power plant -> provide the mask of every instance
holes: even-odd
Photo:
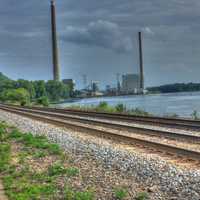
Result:
[[[122,85],[122,89],[121,87],[119,79],[119,75],[117,75],[117,86],[116,90],[117,90],[116,94],[125,93],[131,93],[144,94],[144,78],[143,59],[142,39],[142,33],[138,32],[139,52],[139,74],[126,74],[121,78],[123,78]],[[51,0],[51,22],[52,42],[52,52],[53,72],[53,79],[56,81],[60,81],[60,71],[59,60],[58,43],[57,39],[56,20],[56,15],[55,0]],[[87,84],[85,80],[87,75],[85,75],[84,78],[84,84],[86,88]]]
[[[52,38],[52,50],[53,66],[53,79],[56,81],[60,81],[60,71],[58,49],[57,37],[56,22],[56,16],[55,1],[53,0],[51,0],[51,22]]]

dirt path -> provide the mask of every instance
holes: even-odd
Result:
[[[5,195],[2,182],[1,181],[0,179],[0,200],[8,200],[8,199]]]

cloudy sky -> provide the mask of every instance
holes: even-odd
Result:
[[[59,40],[60,63],[62,70],[62,78],[73,78],[76,82],[78,87],[82,87],[83,81],[82,75],[86,74],[88,78],[88,82],[92,80],[99,81],[102,87],[108,84],[114,85],[116,81],[116,74],[138,73],[138,53],[137,32],[142,30],[144,39],[143,44],[144,50],[145,84],[147,86],[178,82],[200,82],[200,0],[85,0],[56,0],[57,20],[57,24]],[[16,79],[21,78],[33,80],[43,79],[47,80],[52,78],[51,43],[50,20],[50,4],[49,0],[0,0],[0,71],[12,78]]]

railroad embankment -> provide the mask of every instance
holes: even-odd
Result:
[[[49,172],[49,170],[55,172],[60,171],[54,176],[52,181],[56,184],[52,187],[57,190],[59,194],[67,194],[63,193],[70,188],[69,193],[75,195],[81,194],[86,195],[88,194],[87,198],[77,198],[78,199],[139,199],[147,199],[147,196],[153,200],[161,199],[166,200],[200,200],[200,170],[181,167],[168,162],[164,159],[153,154],[138,151],[137,148],[131,148],[127,145],[121,143],[117,143],[110,140],[89,135],[56,127],[52,125],[23,117],[0,110],[0,121],[5,121],[9,124],[14,126],[24,133],[30,132],[38,138],[38,135],[47,137],[52,142],[56,143],[65,150],[66,154],[53,155],[46,149],[37,148],[37,146],[28,146],[29,151],[24,140],[24,136],[19,136],[23,139],[17,141],[15,139],[8,141],[11,146],[11,157],[14,163],[21,171],[20,162],[24,162],[23,166],[27,166],[31,168],[34,173]],[[70,170],[78,172],[69,177],[66,171]],[[140,192],[141,198],[137,198]],[[76,199],[73,195],[71,199]],[[17,154],[12,157],[13,153]]]

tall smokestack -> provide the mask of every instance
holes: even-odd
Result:
[[[60,69],[59,65],[58,50],[57,38],[56,25],[56,17],[55,4],[54,0],[51,0],[51,20],[52,36],[52,49],[53,65],[53,77],[55,81],[59,81],[60,79]]]
[[[140,88],[142,94],[144,91],[144,77],[143,62],[143,57],[142,42],[142,33],[140,32],[138,33],[139,39],[139,55],[140,69]]]

